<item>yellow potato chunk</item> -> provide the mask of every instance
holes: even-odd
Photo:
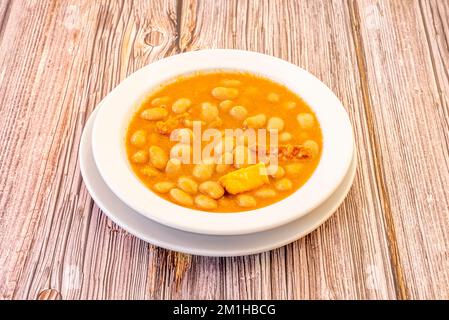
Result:
[[[229,194],[237,194],[248,191],[256,189],[265,184],[270,182],[269,181],[264,163],[260,163],[243,168],[233,171],[221,177],[219,181]]]

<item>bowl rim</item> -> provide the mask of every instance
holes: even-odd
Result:
[[[250,51],[223,49],[210,49],[178,54],[152,63],[140,69],[125,79],[103,99],[93,126],[92,139],[92,147],[94,158],[101,176],[117,197],[139,213],[155,221],[173,228],[196,233],[220,235],[232,235],[252,233],[271,229],[290,222],[303,216],[324,202],[337,188],[343,180],[349,169],[354,149],[354,137],[349,117],[341,102],[327,86],[307,71],[288,62],[272,56]],[[254,73],[282,84],[300,96],[314,112],[321,126],[323,138],[323,146],[320,161],[313,174],[303,186],[282,200],[262,208],[232,213],[210,213],[180,206],[158,196],[143,184],[132,171],[127,159],[124,144],[126,131],[130,120],[143,98],[155,87],[177,76],[194,72],[226,69]]]

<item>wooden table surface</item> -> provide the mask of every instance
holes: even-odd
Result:
[[[191,299],[353,299],[449,298],[449,0],[271,1],[163,1],[75,1],[0,0],[0,299],[77,298],[107,299],[118,298],[158,299],[174,298]],[[87,117],[106,94],[128,75],[146,64],[170,55],[205,48],[235,48],[262,52],[282,58],[309,70],[330,87],[343,102],[353,122],[358,150],[358,170],[354,185],[345,201],[332,218],[311,234],[285,247],[258,255],[230,258],[210,258],[180,254],[152,246],[126,233],[111,222],[95,205],[82,182],[78,161],[79,141]]]

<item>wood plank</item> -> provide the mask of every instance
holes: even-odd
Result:
[[[332,219],[312,234],[290,245],[271,252],[247,257],[223,259],[220,267],[212,269],[216,274],[197,272],[198,265],[194,263],[185,276],[190,278],[187,285],[197,287],[206,281],[223,281],[221,274],[225,274],[224,298],[290,298],[301,299],[314,298],[323,299],[362,298],[394,298],[396,294],[386,235],[385,223],[379,201],[380,196],[375,181],[369,129],[367,125],[363,102],[359,94],[360,80],[353,67],[358,65],[352,36],[349,10],[344,1],[329,2],[325,1],[259,1],[255,2],[229,1],[183,1],[180,46],[181,51],[209,48],[237,48],[257,51],[274,55],[292,62],[305,68],[319,77],[337,94],[347,108],[354,126],[358,148],[359,169],[354,186],[347,199]],[[190,298],[203,298],[202,294],[197,292]],[[215,259],[204,259],[212,263],[217,263]]]
[[[425,30],[427,42],[429,46],[429,51],[434,73],[436,78],[436,84],[440,100],[440,107],[436,109],[445,133],[449,133],[449,45],[449,1],[420,1],[419,3]],[[446,141],[446,145],[449,145],[449,134],[443,135]]]
[[[155,261],[166,261],[170,253],[154,248],[117,228],[95,206],[82,183],[77,156],[80,136],[87,116],[101,99],[128,74],[151,61],[176,52],[175,2],[155,1],[142,3],[73,1],[69,2],[12,1],[0,49],[0,106],[2,114],[0,121],[1,142],[0,197],[1,216],[0,225],[0,267],[0,290],[2,298],[26,298],[35,299],[41,291],[50,288],[59,291],[63,299],[74,298],[138,298],[161,297],[164,289],[157,284],[177,272],[172,264],[161,268]]]
[[[443,61],[447,54],[447,34],[437,36],[437,32],[447,30],[447,5],[440,1],[431,3],[414,1],[385,1],[363,0],[352,4],[352,11],[360,21],[358,42],[362,50],[363,65],[361,71],[366,76],[362,87],[367,89],[370,118],[376,133],[372,137],[376,157],[380,162],[379,166],[380,172],[378,179],[380,183],[382,196],[381,200],[386,212],[389,230],[397,241],[395,245],[399,256],[398,263],[401,267],[404,289],[401,293],[401,298],[448,298],[449,272],[448,243],[449,225],[448,217],[449,205],[447,189],[449,182],[448,130],[447,69]]]
[[[1,2],[0,3],[0,41],[2,40],[4,32],[5,29],[9,19],[10,10],[12,2],[11,0],[5,0]]]
[[[448,266],[448,174],[448,3],[443,1],[397,2],[363,0],[359,2],[295,1],[185,1],[94,2],[79,0],[67,2],[5,1],[0,3],[0,206],[0,297],[4,299],[48,297],[77,298],[275,298],[447,298]],[[101,99],[128,74],[151,61],[179,52],[212,47],[238,48],[264,52],[286,59],[307,69],[319,77],[335,92],[347,108],[355,128],[359,166],[354,186],[345,202],[332,219],[312,234],[290,245],[268,253],[244,257],[224,259],[186,256],[151,246],[131,236],[110,222],[93,203],[82,184],[77,161],[79,139],[87,116]]]

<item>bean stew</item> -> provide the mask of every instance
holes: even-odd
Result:
[[[262,77],[250,73],[225,71],[210,71],[181,76],[163,84],[148,95],[132,117],[126,133],[126,151],[131,168],[142,183],[162,198],[182,206],[210,212],[239,212],[267,206],[283,199],[305,184],[311,176],[319,163],[322,147],[322,134],[317,118],[309,106],[297,95],[284,86]]]

